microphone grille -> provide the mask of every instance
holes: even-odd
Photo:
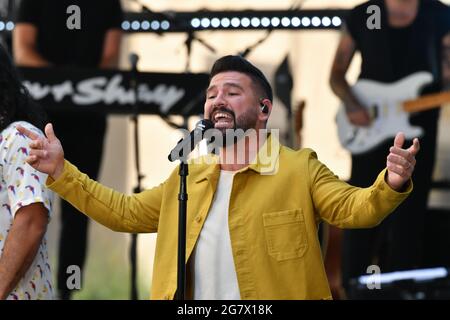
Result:
[[[213,122],[207,119],[203,119],[199,121],[198,121],[196,125],[196,129],[200,129],[203,133],[204,132],[209,129],[212,129],[214,126]]]

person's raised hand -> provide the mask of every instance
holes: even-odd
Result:
[[[416,163],[415,155],[416,156],[420,149],[419,139],[415,138],[412,145],[407,149],[403,149],[403,145],[405,141],[405,137],[403,133],[399,132],[394,139],[394,145],[389,149],[390,153],[387,158],[387,176],[386,181],[393,190],[400,191],[404,185],[411,177]]]
[[[17,126],[17,130],[32,140],[30,144],[30,151],[26,161],[29,164],[34,168],[39,171],[47,174],[56,180],[61,174],[64,168],[64,152],[61,143],[54,133],[53,127],[50,123],[45,126],[45,137],[43,137],[34,132],[27,129],[19,125]]]

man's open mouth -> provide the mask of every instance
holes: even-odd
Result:
[[[212,117],[212,120],[215,126],[215,128],[221,128],[223,127],[230,128],[231,125],[233,125],[234,119],[234,118],[230,113],[221,111],[218,111],[214,113]]]

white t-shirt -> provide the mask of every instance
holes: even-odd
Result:
[[[236,272],[232,253],[228,222],[229,204],[230,197],[233,181],[234,172],[221,170],[217,188],[209,213],[200,233],[194,252],[193,258],[194,294],[193,298],[196,300],[240,300],[240,295]]]
[[[13,223],[16,212],[22,207],[34,203],[41,202],[47,209],[50,218],[53,193],[45,187],[45,182],[48,176],[35,170],[24,161],[29,153],[29,146],[30,140],[15,129],[16,125],[18,124],[41,135],[43,134],[39,129],[26,122],[16,122],[11,124],[0,133],[0,175],[1,179],[0,186],[0,256],[3,252],[3,248],[10,228]],[[22,300],[33,299],[53,299],[52,276],[48,260],[48,254],[45,235],[41,243],[36,256],[30,267],[15,289],[10,294],[7,299],[11,300],[18,299]]]

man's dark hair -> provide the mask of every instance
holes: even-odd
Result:
[[[33,102],[26,89],[22,84],[10,57],[6,50],[0,45],[0,131],[3,131],[7,126],[16,121],[26,121],[43,130],[46,120],[45,113],[42,108]]]
[[[272,89],[268,81],[262,72],[248,61],[240,56],[227,55],[217,60],[214,64],[211,70],[210,75],[210,81],[216,75],[223,72],[232,71],[240,72],[248,75],[260,90],[264,97],[260,98],[266,98],[273,102],[273,96]]]

